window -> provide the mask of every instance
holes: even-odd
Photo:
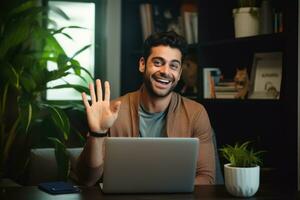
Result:
[[[79,26],[85,29],[71,28],[64,31],[74,39],[72,40],[65,36],[61,34],[54,35],[55,37],[61,45],[65,51],[68,56],[72,56],[76,52],[85,46],[91,44],[92,46],[79,54],[74,58],[78,60],[82,67],[86,68],[92,75],[96,73],[94,72],[95,68],[95,3],[91,2],[82,2],[60,1],[49,1],[48,4],[59,8],[65,12],[71,20],[64,19],[52,11],[49,12],[49,18],[53,20],[57,23],[57,28],[68,26]],[[73,89],[52,89],[48,90],[46,96],[47,100],[81,100],[81,94]],[[49,82],[47,86],[52,87],[59,84],[64,84],[66,80],[69,83],[73,84],[88,85],[84,81],[79,78],[72,75],[68,75],[61,80],[57,80]],[[57,67],[54,63],[48,62],[48,70],[53,70],[57,68]],[[91,81],[86,73],[83,72],[82,76],[86,78],[89,81]],[[49,25],[49,28],[53,27],[53,25]]]

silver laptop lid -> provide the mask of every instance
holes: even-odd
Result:
[[[105,146],[104,171],[103,184],[102,192],[109,193],[167,193],[190,192],[194,191],[194,181],[196,173],[196,168],[199,142],[197,138],[121,138],[107,138]]]

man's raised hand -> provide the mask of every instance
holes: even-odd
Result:
[[[96,81],[96,90],[97,96],[96,96],[93,82],[89,84],[89,88],[91,97],[91,105],[88,101],[86,93],[82,93],[82,97],[84,105],[86,109],[88,124],[91,132],[103,133],[107,132],[110,127],[112,127],[113,124],[117,118],[120,107],[121,102],[119,101],[115,102],[113,105],[109,105],[111,104],[110,99],[110,86],[108,81],[105,81],[104,86],[105,84],[105,92],[104,99],[103,99],[101,82],[98,78]]]

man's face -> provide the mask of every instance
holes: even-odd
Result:
[[[171,91],[175,88],[180,78],[181,72],[182,71],[181,64],[182,55],[180,50],[166,46],[160,45],[162,46],[152,47],[151,52],[146,62],[143,57],[140,59],[139,68],[140,72],[142,72],[144,77],[144,83],[149,94],[156,97],[164,97],[169,95]]]

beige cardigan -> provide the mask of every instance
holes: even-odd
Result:
[[[173,91],[170,104],[167,112],[166,127],[166,131],[165,135],[168,137],[198,137],[200,142],[199,149],[199,156],[197,164],[196,179],[195,184],[214,184],[215,180],[215,155],[212,140],[212,131],[208,115],[204,107],[200,104],[194,101],[181,96]],[[117,99],[122,101],[118,117],[110,131],[110,136],[117,137],[139,137],[139,124],[138,109],[140,101],[140,90],[127,94]]]

